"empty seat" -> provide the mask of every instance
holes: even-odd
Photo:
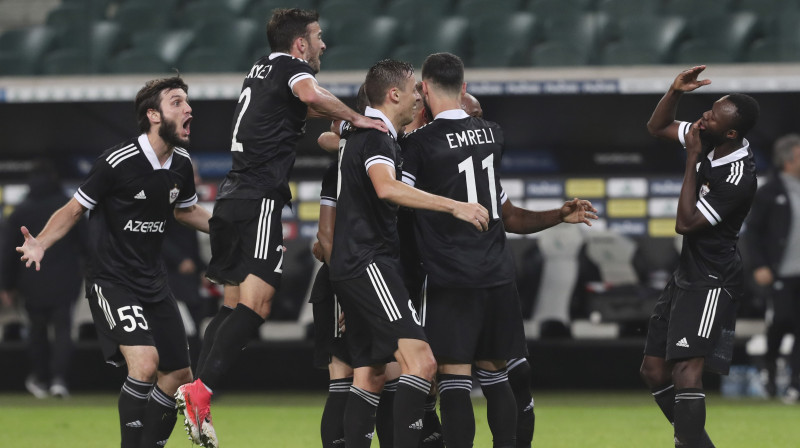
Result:
[[[488,67],[521,66],[529,65],[530,51],[539,36],[536,17],[529,13],[519,13],[510,16],[489,18],[478,22],[471,27],[473,40],[473,53],[468,65],[475,67]]]
[[[145,31],[134,34],[131,39],[133,47],[122,52],[114,58],[110,65],[111,71],[117,73],[162,73],[177,67],[178,62],[185,52],[192,45],[195,35],[194,30],[176,30],[174,31]]]
[[[194,72],[203,73],[238,72],[245,70],[249,65],[245,60],[244,56],[218,47],[196,47],[187,51],[180,61],[177,67],[181,72],[190,73]]]
[[[233,20],[236,16],[235,12],[222,2],[211,0],[205,0],[201,1],[197,1],[187,4],[183,9],[176,17],[176,21],[184,27],[195,27],[202,23],[210,21],[229,20]]]
[[[418,67],[429,54],[440,52],[449,52],[464,58],[468,57],[467,53],[469,42],[468,28],[469,22],[465,17],[448,17],[441,19],[422,19],[414,22],[406,29],[406,42],[410,43],[399,47],[393,52],[392,58],[408,61]]]
[[[727,49],[717,45],[711,41],[700,39],[693,39],[682,44],[679,48],[676,55],[675,62],[681,64],[687,64],[696,65],[712,63],[733,63],[739,60],[734,54]]]
[[[702,14],[715,15],[727,14],[733,10],[732,0],[719,0],[703,2],[702,7],[698,8],[698,0],[665,0],[662,5],[661,9],[664,14],[669,14],[680,15],[689,18],[698,14],[698,9],[702,10]]]
[[[531,64],[535,66],[580,66],[589,64],[589,56],[586,49],[570,43],[558,42],[545,42],[534,47],[531,53]]]
[[[519,0],[458,0],[455,10],[455,14],[469,18],[471,20],[481,20],[493,17],[504,17],[509,16],[518,12],[522,2]]]
[[[54,28],[66,28],[90,23],[94,20],[99,20],[103,18],[98,12],[91,9],[87,3],[69,3],[61,5],[50,11],[47,15],[46,24]]]
[[[252,0],[246,11],[244,13],[244,17],[252,18],[263,24],[265,26],[271,16],[274,9],[281,8],[288,8],[290,7],[304,9],[314,9],[315,5],[314,0],[294,0],[290,2],[283,0]]]
[[[107,66],[110,56],[121,50],[125,42],[120,26],[116,22],[102,21],[93,23],[87,27],[73,27],[65,29],[60,35],[58,49],[53,53],[57,55],[51,58],[49,53],[42,63],[49,67],[43,67],[43,73],[99,73],[107,71]],[[76,71],[81,64],[85,64],[84,72]],[[76,58],[74,62],[67,60],[71,54]]]
[[[748,50],[745,62],[800,62],[800,43],[792,41],[784,41],[773,39],[761,39],[753,44]]]
[[[374,64],[385,57],[374,56],[368,52],[364,52],[362,46],[358,45],[345,45],[341,44],[334,47],[326,51],[321,60],[322,67],[326,70],[366,70]]]
[[[395,17],[380,16],[365,22],[359,19],[345,19],[334,24],[334,43],[329,46],[324,56],[328,68],[332,67],[331,63],[337,64],[335,54],[343,54],[338,52],[337,47],[358,47],[363,55],[357,58],[360,61],[377,61],[389,57],[390,53],[400,42],[402,35],[399,21]],[[343,52],[349,54],[349,49]]]
[[[527,11],[534,14],[541,19],[558,16],[576,16],[589,11],[592,0],[530,0],[526,8]]]
[[[607,45],[603,51],[602,65],[618,66],[637,65],[651,65],[664,63],[662,55],[650,49],[637,45],[624,42],[616,42]]]
[[[325,0],[319,4],[317,10],[321,17],[334,22],[349,19],[362,19],[365,23],[378,14],[381,8],[381,0]]]
[[[644,17],[654,15],[658,13],[659,0],[598,0],[597,10],[618,18],[629,17]]]
[[[42,60],[42,74],[51,75],[67,75],[86,74],[92,72],[92,63],[90,54],[85,49],[77,48],[63,48],[55,51],[46,55]]]
[[[249,57],[257,43],[261,45],[262,41],[259,37],[265,33],[255,20],[249,19],[224,20],[205,21],[194,29],[196,35],[191,45],[208,50],[218,50],[218,52],[227,52],[231,56],[224,58],[228,61],[237,60],[236,64],[227,67],[227,71],[233,71],[243,69],[240,61]]]
[[[737,12],[725,16],[707,15],[693,17],[690,22],[692,38],[704,41],[716,48],[720,48],[730,53],[730,61],[737,61],[743,58],[746,49],[760,36],[762,32],[758,16],[750,12]],[[709,50],[709,54],[713,53],[713,50]],[[695,45],[689,45],[691,49]]]
[[[666,63],[671,61],[678,46],[689,35],[686,20],[679,16],[652,16],[650,17],[626,18],[620,22],[618,29],[619,41],[623,45],[618,45],[616,50],[611,50],[611,54],[616,53],[619,57],[626,53],[635,54],[637,49],[652,52],[654,56],[648,59],[657,63]],[[607,50],[606,55],[610,53]]]
[[[606,42],[613,38],[613,27],[611,19],[605,14],[599,13],[585,13],[578,16],[572,16],[550,17],[545,20],[543,26],[545,40],[549,42],[557,42],[564,46],[575,48],[581,53],[576,59],[583,59],[591,63],[598,59],[599,54]],[[546,53],[551,50],[538,50]],[[571,59],[565,56],[564,60]]]
[[[444,1],[414,0],[391,0],[386,6],[385,15],[396,18],[404,24],[414,20],[418,20],[423,13],[426,19],[439,19],[445,16],[449,13],[448,2]]]
[[[172,15],[172,11],[167,9],[155,13],[151,7],[145,4],[135,3],[125,3],[119,6],[118,10],[114,16],[113,21],[119,24],[124,33],[130,35],[141,31],[150,30],[163,30],[170,24],[170,20]]]
[[[47,26],[36,26],[32,27],[8,31],[0,35],[0,75],[20,75],[37,73],[42,56],[56,44],[57,31]]]
[[[737,0],[736,7],[737,11],[743,11],[752,12],[761,15],[767,15],[791,13],[797,12],[800,6],[797,1],[777,0]]]
[[[110,63],[110,71],[114,73],[165,73],[172,70],[174,66],[164,61],[156,52],[139,49],[130,49],[122,52],[112,59]]]

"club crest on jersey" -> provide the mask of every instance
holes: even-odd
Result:
[[[707,183],[701,186],[699,194],[699,197],[702,198],[707,195],[710,191],[710,189]]]
[[[170,190],[169,195],[170,203],[174,203],[178,196],[180,191],[176,184],[173,189]]]

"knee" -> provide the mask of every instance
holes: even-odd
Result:
[[[193,376],[190,367],[185,368],[169,372],[161,375],[158,381],[158,386],[165,394],[173,395],[181,385],[192,382]]]
[[[128,372],[131,377],[138,380],[148,382],[154,382],[157,376],[157,371],[159,360],[157,354],[156,356],[144,358],[139,360],[133,364],[129,363],[128,368]]]
[[[668,373],[662,368],[647,362],[643,362],[640,368],[640,376],[646,385],[651,388],[661,386],[669,383],[673,380]]]
[[[672,376],[676,389],[695,388],[702,389],[703,358],[695,358],[684,361],[677,362],[672,369]]]
[[[437,364],[435,359],[432,353],[429,353],[419,359],[418,372],[416,375],[429,381],[432,381],[437,371]]]

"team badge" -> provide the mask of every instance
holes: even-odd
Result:
[[[170,203],[174,203],[178,196],[180,191],[176,184],[173,189],[170,190],[169,195]]]
[[[710,189],[707,183],[701,186],[699,194],[700,198],[702,198],[707,195],[710,191]]]

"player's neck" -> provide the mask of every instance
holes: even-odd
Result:
[[[714,160],[719,159],[729,155],[736,151],[740,149],[744,146],[744,142],[741,140],[728,143],[724,143],[715,147],[714,150]]]
[[[157,130],[155,133],[151,131],[147,135],[148,140],[157,158],[162,167],[165,164],[172,154],[174,147],[165,142],[157,133]]]
[[[461,110],[461,102],[460,98],[452,98],[448,97],[440,98],[429,97],[430,101],[430,105],[433,116],[432,118],[438,116],[442,112],[449,110]]]

